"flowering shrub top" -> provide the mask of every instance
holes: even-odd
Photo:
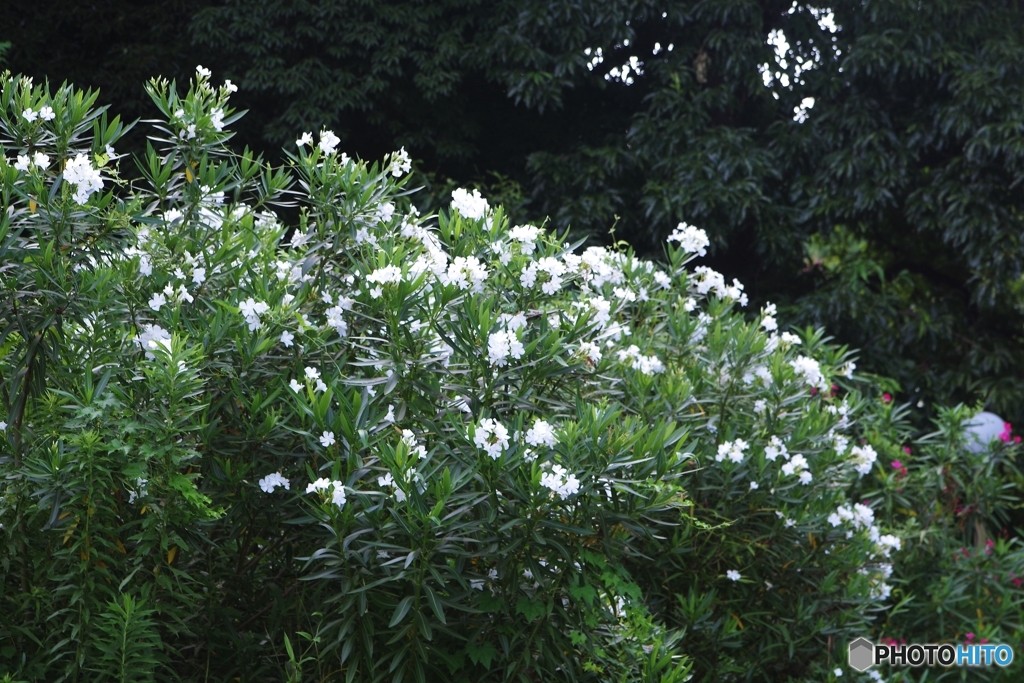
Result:
[[[680,680],[688,674],[822,680],[833,635],[858,634],[868,609],[888,597],[891,554],[901,546],[846,489],[874,466],[875,451],[846,437],[861,399],[836,385],[854,366],[818,333],[780,333],[770,305],[751,323],[734,309],[747,304],[742,285],[692,261],[708,244],[701,230],[681,224],[659,265],[622,251],[568,244],[535,226],[513,226],[477,192],[456,191],[450,212],[421,217],[405,200],[410,159],[401,150],[379,165],[348,159],[331,131],[301,134],[284,170],[228,149],[231,83],[216,88],[202,69],[184,97],[163,80],[147,87],[162,116],[139,181],[123,181],[113,146],[125,129],[91,108],[95,96],[63,88],[54,96],[22,79],[4,78],[1,132],[18,161],[0,161],[6,212],[0,220],[4,317],[0,357],[7,417],[0,447],[5,610],[26,614],[24,624],[0,633],[18,653],[11,671],[44,678],[125,654],[105,647],[111,628],[137,629],[139,671],[171,671],[187,679],[205,668],[250,680],[284,668],[351,680],[511,679]],[[48,616],[47,638],[34,642],[30,613]]]

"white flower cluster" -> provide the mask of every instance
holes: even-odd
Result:
[[[395,499],[399,502],[404,502],[407,498],[406,492],[397,484],[393,475],[390,471],[379,477],[377,479],[378,486],[382,488],[392,488]]]
[[[877,543],[878,553],[886,558],[890,557],[892,550],[900,551],[902,547],[901,539],[891,534],[884,534],[879,536]]]
[[[624,268],[630,258],[626,255],[600,247],[589,247],[579,256],[568,252],[562,257],[570,271],[578,272],[584,283],[594,290],[601,289],[606,283],[614,286],[621,285],[625,282]]]
[[[726,441],[719,445],[715,458],[716,462],[721,462],[728,458],[731,462],[738,463],[742,462],[745,456],[744,452],[750,445],[742,439],[737,439],[734,441]]]
[[[509,230],[508,237],[520,244],[521,253],[528,255],[534,253],[536,246],[536,242],[539,238],[542,232],[541,228],[531,225],[516,226]]]
[[[563,467],[557,464],[551,465],[551,472],[544,473],[541,477],[541,485],[549,489],[564,500],[570,496],[575,494],[579,491],[580,483],[575,474],[571,474]]]
[[[172,338],[168,331],[158,325],[146,324],[142,326],[143,332],[135,338],[136,341],[145,352],[145,357],[152,361],[155,357],[152,352],[150,344],[154,341],[168,341]]]
[[[87,155],[79,154],[73,159],[68,161],[63,172],[64,180],[69,183],[77,185],[74,195],[74,200],[81,205],[85,204],[93,193],[102,190],[103,180],[99,169],[94,169]]]
[[[807,469],[808,465],[806,458],[802,455],[796,454],[780,467],[782,471],[786,476],[791,476],[794,474],[798,474],[801,483],[805,485],[810,484],[813,479],[812,473]]]
[[[210,114],[211,124],[216,131],[221,132],[224,128],[224,121],[225,111],[221,108],[214,108]]]
[[[339,305],[330,307],[325,311],[326,319],[326,326],[335,330],[339,336],[344,337],[348,334],[348,323],[343,319],[343,315],[347,308],[339,302]]]
[[[776,305],[768,302],[762,310],[762,315],[761,324],[766,332],[774,332],[778,327],[775,317],[776,313]]]
[[[456,257],[448,267],[446,274],[441,279],[442,283],[448,285],[454,285],[463,290],[471,289],[475,293],[482,293],[483,285],[488,275],[486,267],[474,256],[469,257]]]
[[[554,295],[563,285],[562,277],[566,274],[567,269],[564,263],[552,257],[544,257],[536,261],[530,263],[523,271],[521,275],[521,282],[524,287],[531,288],[535,286],[539,274],[547,275],[542,280],[541,289],[545,294]]]
[[[463,217],[474,220],[483,218],[489,208],[487,200],[482,197],[478,189],[474,189],[471,193],[464,189],[458,188],[452,192],[452,198],[451,207],[459,212]]]
[[[129,504],[133,504],[138,499],[146,497],[148,494],[147,483],[148,485],[148,479],[139,477],[135,481],[136,485],[134,489],[129,489]]]
[[[410,172],[412,166],[410,157],[403,146],[399,151],[393,153],[390,159],[389,170],[394,177],[399,177]]]
[[[829,515],[828,521],[833,527],[837,527],[846,522],[850,522],[855,530],[864,529],[872,529],[874,525],[874,514],[871,508],[863,504],[857,503],[852,506],[844,505],[840,506],[836,511]],[[852,535],[848,533],[848,537]]]
[[[620,362],[630,365],[635,370],[637,370],[647,375],[651,375],[666,371],[665,367],[661,360],[653,355],[644,355],[640,353],[639,347],[635,345],[631,345],[626,349],[622,349],[617,352],[617,357]]]
[[[290,490],[290,483],[288,479],[282,476],[280,472],[274,472],[259,480],[259,487],[266,493],[273,493],[276,487],[281,487],[286,490]]]
[[[490,334],[488,338],[488,358],[492,365],[499,367],[506,366],[509,356],[515,359],[521,359],[525,352],[524,346],[517,336],[516,332],[502,330]]]
[[[764,449],[766,458],[773,462],[781,455],[785,460],[789,460],[789,454],[786,444],[777,436],[773,435],[770,439],[769,444]]]
[[[557,438],[551,425],[546,420],[537,419],[532,427],[525,434],[525,442],[536,447],[544,446],[552,448],[557,444]]]
[[[828,517],[828,521],[834,528],[844,524],[850,527],[846,533],[846,538],[851,538],[855,531],[866,530],[868,537],[874,544],[874,560],[889,558],[893,550],[901,550],[902,541],[896,536],[889,534],[882,535],[874,522],[874,514],[872,509],[862,504],[855,504],[851,506],[843,505]],[[892,565],[887,563],[877,563],[860,568],[859,572],[872,577],[870,595],[873,599],[884,600],[890,595],[891,587],[883,581],[892,574]]]
[[[55,114],[49,105],[43,105],[39,111],[35,111],[30,108],[26,108],[22,113],[22,117],[29,123],[35,122],[38,119],[49,121],[55,119]]]
[[[427,455],[426,447],[417,440],[414,433],[411,430],[405,429],[402,432],[402,441],[406,446],[410,454],[415,456],[419,459],[424,459]]]
[[[14,167],[18,170],[24,172],[28,172],[32,166],[37,166],[40,170],[44,170],[50,165],[49,156],[41,152],[35,152],[31,157],[28,155],[18,155]]]
[[[765,350],[766,353],[772,353],[779,348],[787,348],[796,345],[800,345],[803,341],[796,335],[789,332],[784,332],[780,335],[774,332],[769,335]]]
[[[583,358],[592,366],[597,364],[602,359],[602,353],[599,346],[591,342],[581,342],[577,352]]]
[[[765,387],[771,387],[774,379],[769,368],[762,364],[758,364],[745,372],[743,376],[743,380],[745,384],[752,384],[755,379],[760,379]]]
[[[256,331],[262,327],[262,323],[260,316],[269,311],[269,305],[264,302],[256,301],[251,296],[239,304],[240,312],[247,322],[250,331]]]
[[[321,130],[319,146],[324,155],[329,155],[335,152],[337,145],[340,143],[340,139],[330,130]]]
[[[306,381],[315,382],[315,391],[320,392],[326,391],[328,387],[322,379],[318,370],[312,367],[307,366],[304,370]],[[293,378],[289,384],[290,388],[297,393],[301,391],[304,385]]]
[[[706,248],[710,243],[705,231],[685,223],[681,221],[668,239],[669,242],[678,242],[680,247],[688,253],[694,253],[702,257],[706,255]]]
[[[732,285],[727,285],[722,274],[710,268],[703,266],[699,266],[694,269],[694,285],[697,292],[705,296],[711,291],[720,298],[739,302],[741,306],[746,306],[748,302],[748,297],[743,291],[743,285],[735,278]]]
[[[829,386],[821,370],[820,365],[815,359],[801,355],[789,363],[799,377],[809,385],[824,391],[828,390]]]
[[[378,487],[393,489],[393,494],[398,503],[407,500],[407,492],[405,486],[410,482],[415,483],[421,492],[425,489],[426,483],[421,474],[415,466],[411,466],[404,476],[404,482],[397,479],[391,471],[377,478]],[[411,430],[405,429],[402,433],[401,441],[408,449],[409,454],[416,456],[419,461],[427,457],[426,447],[419,443]]]
[[[306,489],[306,494],[315,493],[320,493],[325,500],[329,494],[332,502],[340,508],[343,508],[347,500],[345,488],[342,482],[335,480],[334,481],[324,478],[320,478],[309,484]]]
[[[491,418],[483,418],[475,428],[473,440],[476,446],[484,451],[493,459],[498,459],[502,453],[509,445],[509,432],[503,424]]]
[[[855,446],[850,450],[851,460],[855,469],[861,477],[870,472],[877,459],[877,454],[871,445],[866,444],[863,446]]]
[[[402,279],[402,272],[399,266],[389,265],[374,271],[366,276],[366,281],[377,286],[370,289],[369,292],[372,298],[379,298],[383,292],[383,286],[387,284],[399,284]]]

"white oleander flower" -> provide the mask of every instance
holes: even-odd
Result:
[[[390,162],[390,172],[395,177],[399,177],[411,171],[411,159],[403,146],[399,151],[393,153]]]
[[[870,472],[877,459],[877,454],[871,445],[866,444],[863,446],[855,446],[850,450],[851,458],[854,468],[859,474],[862,477]]]
[[[463,217],[474,220],[482,218],[486,213],[489,207],[488,203],[480,194],[479,190],[475,189],[471,193],[464,189],[459,188],[453,191],[451,205],[453,209],[458,210]]]
[[[674,241],[679,243],[680,248],[689,253],[694,253],[702,257],[706,255],[706,248],[710,243],[705,231],[704,231],[681,221],[669,237],[667,241],[672,242]]]
[[[259,485],[262,490],[267,493],[273,493],[276,487],[281,487],[287,490],[291,489],[289,480],[281,475],[280,472],[275,472],[266,476],[259,481]]]
[[[334,153],[337,146],[340,142],[340,139],[331,130],[323,130],[320,134],[320,138],[319,147],[325,155]]]
[[[474,443],[483,450],[493,459],[498,459],[501,455],[502,451],[509,446],[509,433],[506,427],[496,420],[489,418],[484,418],[476,428],[474,435]]]
[[[718,463],[728,458],[732,462],[737,463],[742,462],[745,456],[744,451],[748,448],[749,444],[741,438],[734,441],[726,441],[719,445],[715,459]]]
[[[551,472],[544,473],[541,477],[541,485],[549,489],[564,500],[570,496],[575,494],[579,491],[580,483],[577,477],[573,474],[568,473],[566,469],[555,463],[551,468]]]
[[[533,446],[546,446],[552,448],[557,444],[557,438],[550,424],[543,420],[538,419],[530,429],[525,433],[525,442]]]

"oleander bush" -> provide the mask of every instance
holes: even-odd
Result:
[[[834,680],[846,671],[846,642],[886,623],[917,629],[891,609],[894,564],[918,529],[876,448],[892,449],[901,428],[880,406],[875,379],[855,376],[852,352],[829,344],[821,330],[781,331],[772,305],[748,314],[742,285],[694,262],[708,246],[704,232],[681,223],[659,264],[638,259],[627,248],[587,248],[534,225],[511,225],[480,193],[455,190],[449,210],[418,216],[404,150],[373,164],[346,157],[331,131],[300,134],[283,168],[229,148],[233,85],[214,86],[202,67],[184,95],[163,79],[146,86],[158,112],[144,159],[122,159],[115,148],[128,126],[95,105],[98,94],[2,76],[0,191],[0,372],[4,413],[0,417],[0,674],[13,681],[535,681]],[[935,487],[923,459],[907,482]],[[906,560],[918,572],[931,545]],[[1017,551],[1001,540],[996,554]]]

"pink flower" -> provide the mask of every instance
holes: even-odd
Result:
[[[890,403],[892,400],[892,395],[887,392],[882,394],[882,399],[884,403]]]
[[[965,637],[968,643],[972,642],[975,638],[975,634],[971,632],[965,633]]]
[[[1011,583],[1016,587],[1020,587],[1022,583],[1022,579],[1020,578],[1015,578],[1011,580]]]
[[[899,469],[903,468],[903,464],[899,460],[895,460],[891,462],[891,466],[895,469]]]
[[[981,638],[980,641],[981,644],[986,644],[990,641],[986,638]]]
[[[909,446],[903,446],[903,452],[908,455],[910,455],[912,451],[911,450]]]
[[[999,436],[1000,440],[1006,443],[1011,442],[1012,430],[1012,424],[1006,421],[1003,426],[1003,431]],[[1019,443],[1019,437],[1014,441]]]

